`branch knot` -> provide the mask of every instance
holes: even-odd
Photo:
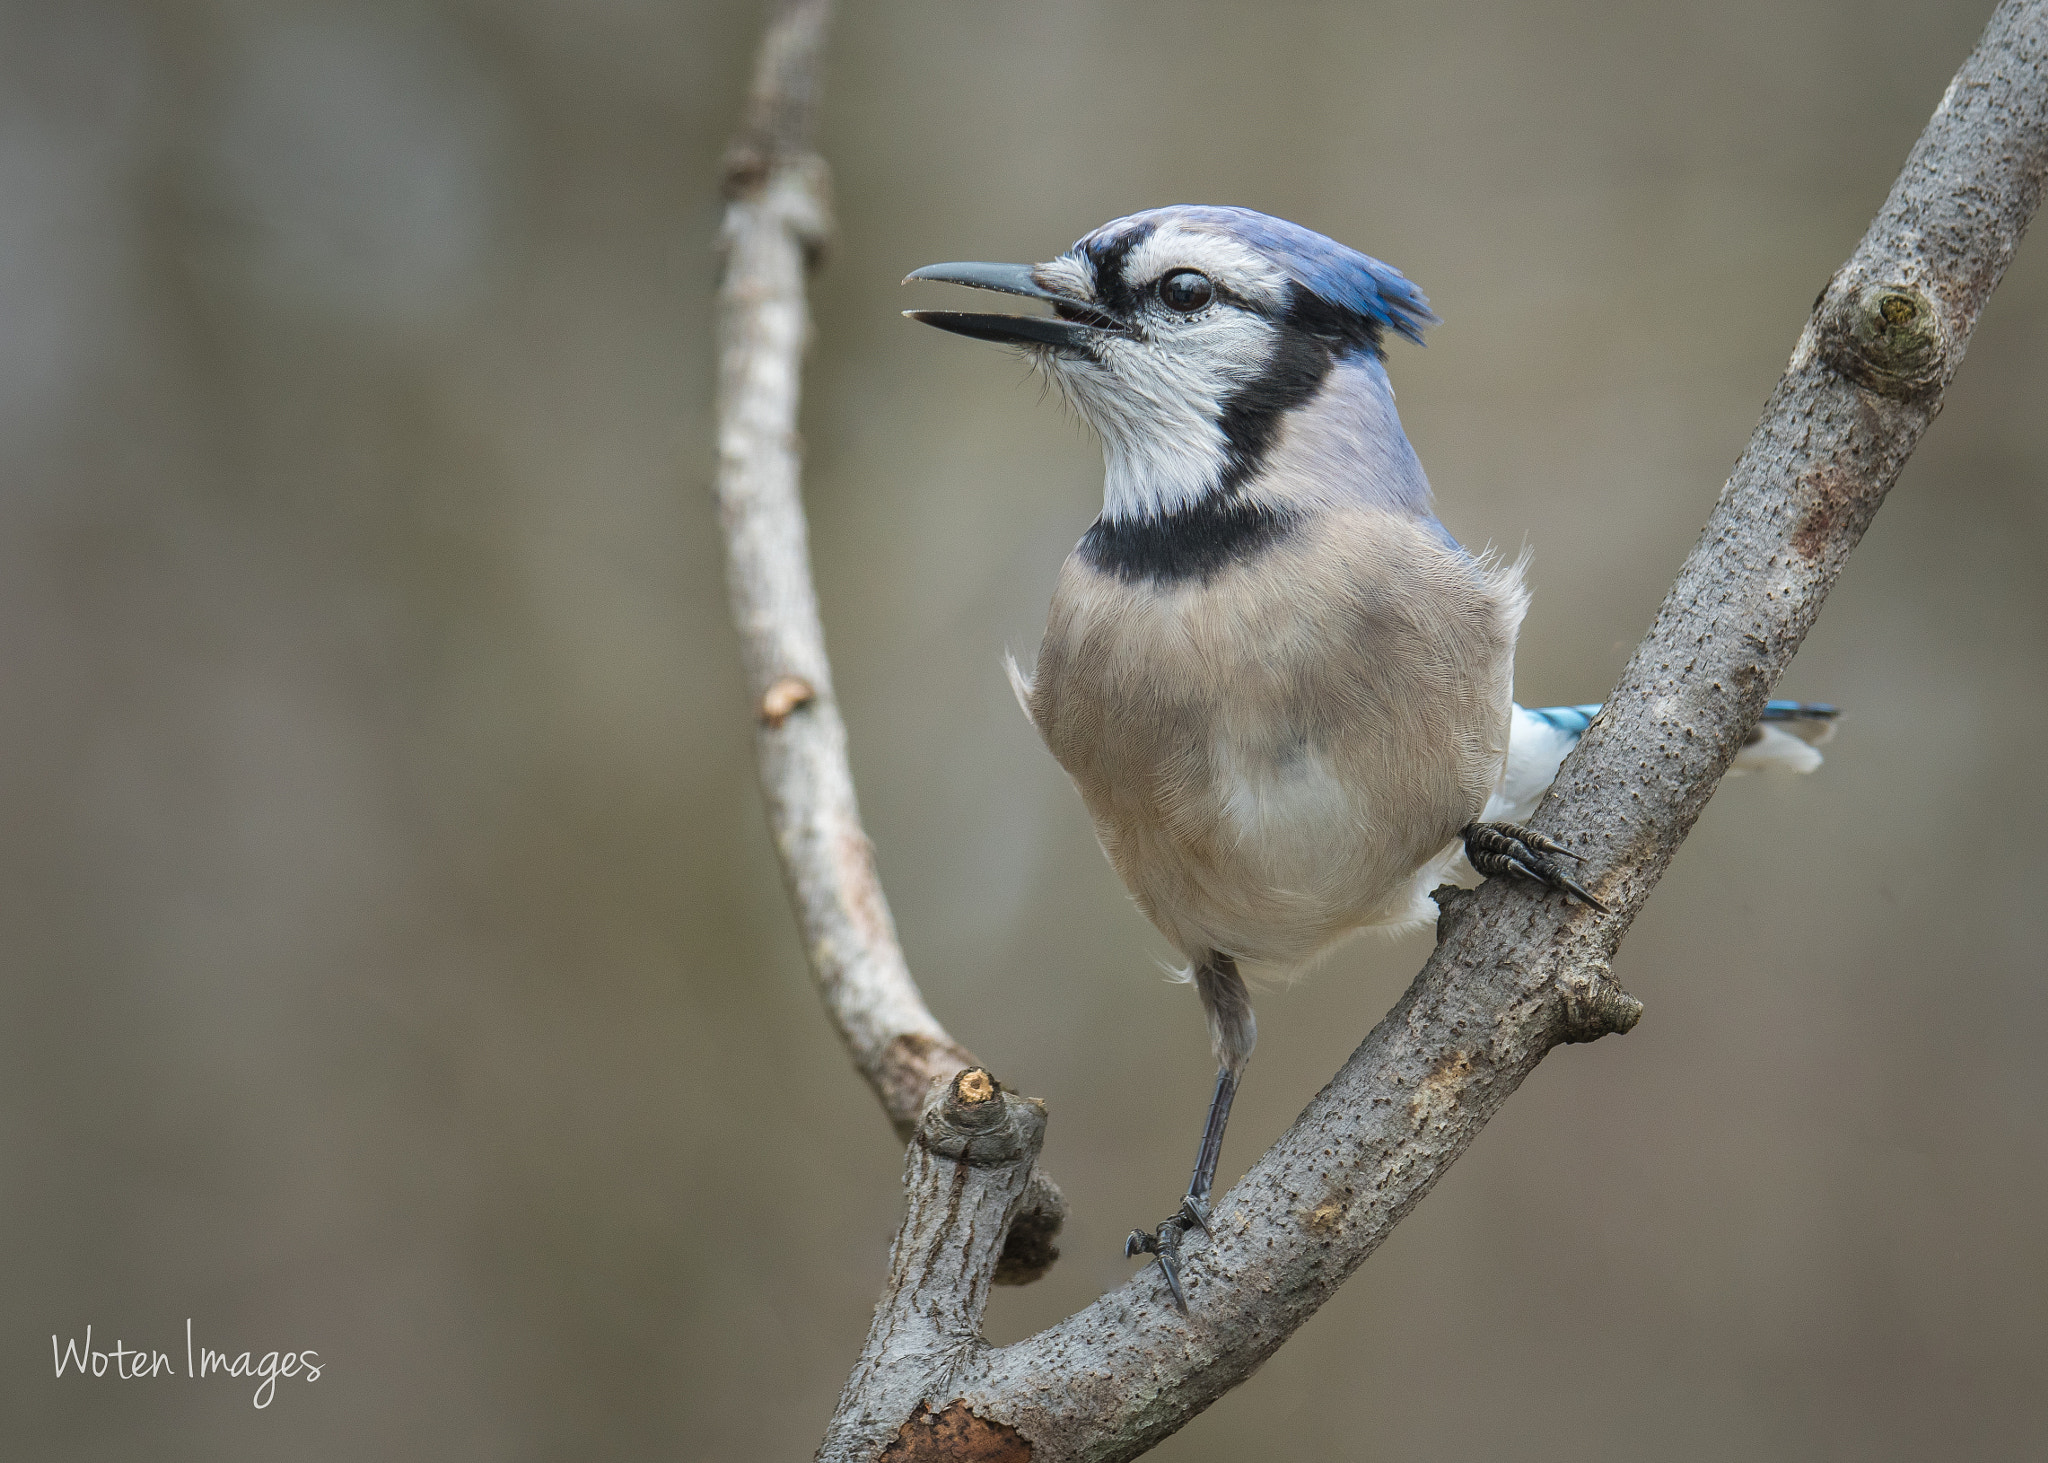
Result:
[[[1871,391],[1903,400],[1916,399],[1938,389],[1947,375],[1950,353],[1947,326],[1931,298],[1917,287],[1900,281],[1865,281],[1844,287],[1839,277],[1823,295],[1823,308],[1817,322],[1820,354],[1835,371]]]
[[[1583,971],[1559,978],[1563,1027],[1562,1043],[1588,1043],[1608,1034],[1625,1034],[1637,1024],[1643,1012],[1643,1004],[1612,979],[1605,962],[1594,962]]]
[[[834,231],[830,169],[821,155],[807,151],[786,155],[766,151],[753,141],[742,141],[727,151],[723,166],[724,193],[729,203],[761,209],[798,244],[807,270],[816,271]]]
[[[770,729],[779,729],[794,712],[811,703],[816,698],[816,692],[809,682],[798,676],[784,675],[775,680],[764,693],[759,707],[759,718],[762,724]]]

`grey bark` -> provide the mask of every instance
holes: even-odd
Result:
[[[877,1307],[861,1360],[849,1379],[819,1456],[823,1460],[872,1458],[901,1435],[906,1449],[933,1445],[943,1412],[919,1404],[953,1396],[955,1379],[988,1349],[979,1326],[1006,1230],[1025,1193],[1046,1125],[1043,1104],[1003,1091],[983,1069],[973,1067],[949,1081],[935,1082],[907,1156],[905,1184],[911,1202],[890,1254],[890,1283]],[[970,1425],[956,1412],[955,1425]]]
[[[787,6],[768,32],[746,129],[728,157],[721,320],[718,495],[726,541],[730,593],[751,693],[758,709],[757,751],[770,824],[821,992],[858,1068],[876,1088],[891,1119],[907,1132],[930,1077],[894,1055],[908,1049],[969,1063],[924,1004],[908,972],[859,820],[810,572],[805,522],[799,497],[799,368],[809,329],[804,297],[805,258],[821,247],[831,227],[823,166],[801,143],[827,4]]]
[[[1608,976],[1608,962],[1759,714],[1836,578],[1938,407],[1982,310],[2037,208],[2048,163],[2048,2],[2006,0],[1951,84],[1862,243],[1823,291],[1760,422],[1648,634],[1532,822],[1589,857],[1593,889],[1615,910],[1611,918],[1500,883],[1444,895],[1437,949],[1408,991],[1287,1133],[1219,1204],[1214,1242],[1193,1241],[1184,1271],[1192,1315],[1183,1321],[1165,1302],[1151,1270],[1048,1331],[989,1355],[958,1381],[960,1398],[973,1414],[1018,1428],[1040,1459],[1125,1460],[1144,1452],[1249,1374],[1365,1260],[1554,1046],[1629,1028],[1640,1008]]]
[[[1613,910],[1611,917],[1495,883],[1470,893],[1443,890],[1437,949],[1413,984],[1293,1127],[1216,1206],[1212,1239],[1191,1238],[1184,1269],[1191,1314],[1176,1314],[1151,1267],[1077,1315],[1016,1345],[993,1351],[979,1337],[987,1230],[934,1229],[960,1168],[911,1156],[905,1236],[933,1234],[937,1250],[899,1241],[890,1287],[821,1457],[1124,1459],[1143,1453],[1252,1372],[1368,1257],[1553,1047],[1631,1028],[1641,1009],[1608,975],[1611,957],[1754,722],[1840,571],[1939,405],[1981,312],[2037,207],[2048,162],[2048,0],[2006,0],[1948,90],[1863,242],[1822,293],[1754,434],[1646,638],[1532,822],[1590,856],[1588,883]],[[792,676],[815,695],[763,740],[764,780],[807,937],[854,923],[824,847],[857,828],[836,713],[820,748],[784,736],[787,726],[826,727],[830,689],[807,578],[785,590],[801,603],[811,635],[782,660],[748,645],[757,695]],[[840,1012],[834,987],[872,979],[844,956],[817,956],[821,986],[858,1062],[893,1023],[911,1021],[908,972],[872,956],[876,939],[852,947],[883,971],[887,1015]],[[756,430],[782,432],[776,484],[789,506],[772,531],[801,565],[802,523],[795,501],[793,349],[785,368],[788,413]],[[793,291],[793,334],[801,338],[801,208],[748,225],[779,234],[789,256],[762,286]],[[907,1352],[898,1340],[919,1313],[934,1318]],[[735,568],[735,605],[745,629],[752,607]],[[777,169],[766,169],[758,206],[769,209]],[[855,889],[873,889],[862,843]],[[729,312],[751,308],[729,282]]]
[[[858,1071],[868,1081],[901,1137],[909,1139],[930,1085],[974,1064],[974,1058],[932,1015],[908,969],[860,820],[812,579],[800,489],[800,362],[810,332],[803,280],[830,234],[829,179],[824,163],[810,150],[819,58],[832,7],[829,0],[795,0],[780,6],[763,41],[744,125],[726,158],[725,266],[719,301],[718,500],[726,545],[729,592],[757,722],[757,763],[771,831],[818,992]],[[1049,1178],[1038,1175],[1000,1278],[1004,1284],[1034,1280],[1052,1265],[1066,1202]]]

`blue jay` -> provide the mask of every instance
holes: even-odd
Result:
[[[1048,302],[1051,316],[908,311],[911,318],[969,337],[1021,346],[1099,434],[1106,458],[1103,509],[1061,569],[1033,672],[1008,665],[1020,703],[1087,803],[1101,846],[1142,910],[1181,955],[1202,1001],[1219,1070],[1191,1183],[1178,1211],[1155,1231],[1133,1230],[1125,1253],[1155,1255],[1174,1305],[1187,1309],[1178,1271],[1184,1234],[1204,1230],[1225,1124],[1257,1031],[1241,966],[1296,968],[1358,929],[1403,930],[1435,919],[1431,890],[1451,877],[1515,875],[1604,909],[1561,860],[1579,857],[1523,824],[1598,706],[1524,710],[1511,702],[1513,650],[1527,600],[1521,565],[1466,553],[1433,515],[1430,486],[1398,419],[1384,361],[1389,333],[1418,342],[1435,317],[1422,293],[1395,269],[1295,224],[1241,208],[1177,205],[1107,222],[1048,264],[937,263],[909,275]],[[1746,759],[1797,766],[1826,728],[1833,709],[1776,702]]]

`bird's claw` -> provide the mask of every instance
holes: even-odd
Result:
[[[1126,1240],[1125,1254],[1128,1259],[1144,1254],[1154,1255],[1173,1302],[1182,1315],[1188,1314],[1188,1307],[1180,1279],[1180,1252],[1183,1235],[1191,1228],[1209,1234],[1209,1206],[1200,1198],[1190,1195],[1185,1197],[1175,1215],[1162,1222],[1156,1232],[1134,1228]]]
[[[1513,822],[1470,824],[1462,834],[1467,857],[1480,874],[1491,877],[1512,875],[1532,880],[1560,890],[1605,913],[1607,906],[1568,875],[1551,854],[1582,861],[1584,857],[1537,831]]]

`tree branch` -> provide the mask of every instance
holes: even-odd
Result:
[[[1144,1452],[1255,1370],[1371,1254],[1553,1047],[1631,1028],[1641,1007],[1612,981],[1607,964],[1753,724],[1840,571],[1939,406],[1979,316],[2038,205],[2048,161],[2048,0],[2005,0],[1940,103],[1864,241],[1824,290],[1755,432],[1648,634],[1537,815],[1537,825],[1592,854],[1594,888],[1614,909],[1611,917],[1495,883],[1470,893],[1442,891],[1438,947],[1413,984],[1290,1130],[1215,1207],[1212,1239],[1194,1242],[1183,1267],[1191,1314],[1176,1314],[1151,1267],[1072,1318],[996,1352],[978,1337],[982,1297],[969,1262],[955,1295],[917,1294],[947,1320],[925,1338],[943,1352],[894,1371],[886,1343],[915,1275],[927,1286],[938,1257],[900,1241],[895,1274],[821,1457],[883,1457],[1124,1460]],[[925,1234],[935,1190],[914,1158],[908,1236]]]
[[[941,1442],[954,1446],[979,1434],[980,1445],[1017,1446],[1014,1430],[984,1423],[960,1410],[936,1411],[922,1405],[926,1398],[950,1396],[955,1375],[989,1347],[978,1332],[1006,1229],[1025,1192],[1046,1124],[1042,1103],[1004,1092],[985,1070],[971,1067],[948,1082],[935,1082],[906,1162],[907,1214],[891,1251],[889,1287],[878,1304],[862,1359],[850,1377],[819,1457],[825,1459],[871,1458],[894,1440],[899,1455],[919,1456]]]
[[[1949,88],[1860,246],[1824,290],[1762,419],[1645,639],[1537,815],[1537,826],[1586,851],[1611,918],[1500,883],[1443,895],[1438,947],[1409,990],[1288,1132],[1217,1206],[1214,1240],[1193,1249],[1184,1268],[1192,1315],[1175,1314],[1150,1269],[1069,1320],[987,1357],[958,1389],[969,1413],[1016,1428],[1042,1459],[1124,1460],[1143,1452],[1246,1377],[1374,1251],[1553,1046],[1631,1027],[1640,1008],[1610,980],[1607,963],[1755,721],[1842,567],[1937,409],[1983,308],[2038,206],[2048,162],[2048,0],[2006,0]]]
[[[802,504],[797,420],[801,357],[809,335],[803,280],[830,232],[829,174],[809,147],[820,57],[831,0],[792,0],[779,8],[763,41],[744,127],[727,155],[720,323],[717,492],[726,544],[730,597],[757,719],[756,752],[769,823],[819,994],[851,1057],[902,1137],[909,1139],[930,1085],[975,1064],[973,1057],[931,1014],[907,967],[859,815],[813,587]],[[1052,1265],[1066,1202],[1048,1177],[1037,1175],[1000,1277],[1005,1284],[1034,1280]]]

